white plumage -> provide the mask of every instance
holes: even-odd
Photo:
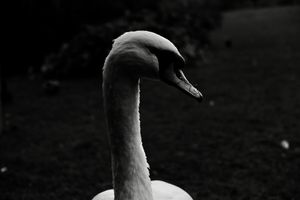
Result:
[[[174,185],[164,182],[165,181],[153,180],[155,181],[151,181],[152,190],[153,192],[153,199],[156,200],[192,200],[191,196],[186,192],[180,188]],[[111,190],[107,190],[97,195],[92,199],[94,200],[114,200],[114,194],[113,189],[109,189]]]
[[[147,78],[158,79],[168,84],[177,88],[200,101],[203,95],[187,81],[181,69],[184,64],[184,60],[175,46],[167,39],[154,33],[146,31],[137,31],[133,32],[128,32],[115,39],[112,49],[106,59],[103,70],[103,91],[105,114],[106,114],[111,148],[113,179],[113,184],[114,190],[107,190],[95,196],[92,200],[193,200],[185,191],[174,185],[161,181],[151,181],[149,177],[148,165],[142,144],[140,129],[139,110],[139,86],[140,78]]]

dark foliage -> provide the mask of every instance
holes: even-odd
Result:
[[[136,30],[149,30],[165,36],[182,49],[182,53],[190,60],[200,55],[200,48],[210,44],[209,32],[219,26],[221,22],[221,4],[217,1],[200,1],[190,0],[188,1],[168,1],[156,2],[155,9],[151,7],[137,10],[127,10],[122,16],[99,25],[86,25],[84,30],[79,33],[72,41],[67,44],[63,45],[62,49],[57,53],[52,55],[46,59],[44,66],[46,66],[44,72],[58,76],[67,76],[96,74],[100,72],[99,68],[103,63],[104,59],[111,47],[112,40],[127,31]]]
[[[34,72],[38,72],[46,57],[50,54],[55,54],[59,58],[62,56],[60,50],[64,43],[66,43],[79,50],[68,50],[68,59],[65,57],[67,53],[63,53],[63,63],[72,59],[72,63],[75,63],[74,51],[86,51],[81,49],[82,48],[87,50],[90,57],[97,53],[105,52],[107,48],[106,43],[110,43],[110,40],[123,32],[127,30],[139,29],[143,28],[155,31],[169,38],[184,49],[183,53],[191,57],[199,55],[198,49],[209,42],[209,32],[220,24],[220,12],[225,9],[245,7],[257,7],[275,5],[297,4],[297,0],[235,0],[231,1],[211,0],[176,0],[172,1],[168,0],[142,0],[138,1],[130,0],[91,0],[87,1],[83,0],[46,0],[42,1],[38,0],[23,1],[25,0],[2,1],[0,9],[2,15],[1,34],[1,49],[3,53],[0,55],[1,63],[5,69],[5,75],[9,74],[13,75],[27,72],[28,68],[33,69]],[[97,42],[104,39],[106,41],[99,46],[88,49],[85,45],[86,43]],[[92,41],[81,41],[83,48],[78,43],[70,44],[83,36],[77,36],[83,34],[86,39]],[[103,31],[97,40],[94,35],[100,32],[94,31],[87,31],[86,26],[92,27],[96,30]],[[88,65],[100,66],[98,62],[91,60]],[[94,72],[94,67],[81,67],[90,72]],[[71,65],[57,71],[68,71]],[[98,54],[97,61],[103,58],[104,54]],[[77,63],[71,71],[77,71]],[[103,47],[102,51],[97,49]],[[112,30],[114,34],[110,34]],[[103,39],[103,34],[106,35]]]
[[[1,55],[1,63],[5,68],[5,74],[26,73],[29,67],[35,72],[39,72],[40,66],[44,63],[49,61],[47,57],[51,54],[55,54],[61,63],[69,62],[76,63],[81,55],[74,52],[80,52],[91,57],[96,53],[99,61],[104,57],[103,52],[106,52],[112,39],[124,32],[124,31],[138,29],[149,29],[157,32],[187,47],[189,54],[195,54],[198,44],[208,43],[208,32],[218,25],[220,21],[220,11],[221,7],[219,1],[197,0],[175,1],[163,0],[165,1],[154,0],[150,1],[146,0],[137,1],[129,0],[98,1],[94,0],[87,1],[81,0],[68,1],[56,0],[45,0],[45,1],[33,0],[29,1],[18,0],[14,1],[5,1],[2,6],[4,18],[4,22],[2,26],[1,47],[5,53]],[[68,71],[71,65],[73,69],[70,73],[77,70],[79,64],[70,65],[58,70],[59,71]],[[90,73],[95,71],[90,67],[84,66],[80,66]],[[61,49],[66,43],[69,47],[67,51]],[[91,65],[95,64],[99,66],[100,63],[90,60]]]

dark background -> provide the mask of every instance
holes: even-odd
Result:
[[[174,89],[159,82],[141,81],[141,114],[143,142],[150,167],[151,178],[170,182],[183,188],[195,199],[262,199],[299,200],[300,171],[299,109],[300,23],[300,9],[296,0],[237,0],[224,2],[219,0],[151,1],[106,1],[18,0],[1,3],[1,86],[0,181],[0,199],[90,199],[98,193],[111,187],[110,156],[102,105],[101,78],[102,65],[114,38],[129,30],[147,29],[163,35],[174,42],[187,61],[186,76],[204,93],[204,101],[200,104]]]

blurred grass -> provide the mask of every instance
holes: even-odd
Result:
[[[214,49],[206,63],[198,62],[198,68],[186,69],[186,75],[204,93],[205,101],[200,104],[170,87],[157,82],[142,81],[141,114],[143,141],[151,169],[151,178],[165,180],[180,186],[189,192],[196,199],[300,199],[299,189],[300,181],[299,169],[300,161],[299,121],[300,117],[299,73],[300,59],[300,23],[299,7],[287,7],[270,9],[237,11],[225,14],[223,27],[212,35]],[[17,128],[1,136],[0,141],[0,168],[7,167],[7,171],[0,174],[0,199],[90,199],[99,192],[111,187],[110,160],[103,113],[100,85],[100,80],[70,80],[63,83],[60,96],[48,97],[43,95],[39,85],[21,78],[16,78],[8,81],[14,97],[14,104],[7,108],[9,122]],[[279,145],[282,140],[288,140],[291,148],[285,149]],[[223,41],[229,38],[232,40],[233,48],[226,48]]]

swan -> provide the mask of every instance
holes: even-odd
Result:
[[[133,31],[125,33],[114,40],[111,50],[105,60],[103,71],[103,86],[104,110],[106,117],[111,151],[112,163],[113,189],[102,192],[95,196],[92,200],[192,200],[191,196],[186,192],[177,186],[159,180],[151,181],[149,176],[148,165],[142,144],[140,131],[139,108],[139,87],[140,78],[158,79],[181,90],[187,94],[201,101],[203,95],[194,87],[193,87],[185,77],[181,69],[184,65],[184,59],[174,45],[167,39],[155,33],[147,31]]]

